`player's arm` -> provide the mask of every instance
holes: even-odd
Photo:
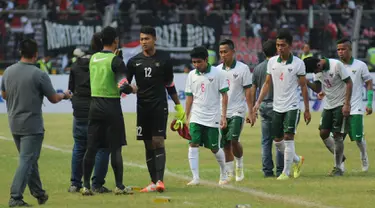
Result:
[[[1,84],[1,95],[4,100],[6,100],[6,99],[7,95],[6,97],[5,83],[5,76],[3,76]]]
[[[371,74],[369,72],[367,65],[364,64],[362,71],[362,78],[365,83],[367,92],[367,100],[366,111],[367,115],[372,114],[372,110],[373,94],[373,82]]]
[[[307,82],[308,82],[305,76],[302,75],[298,77],[298,82],[301,88],[302,96],[304,101],[305,111],[309,111],[310,107],[309,109],[309,99],[307,87]]]
[[[258,99],[255,104],[254,107],[253,111],[256,112],[258,111],[260,104],[263,100],[266,95],[268,94],[270,86],[272,83],[272,76],[269,74],[267,74],[266,79],[261,89]]]
[[[129,59],[129,60],[126,66],[126,77],[128,81],[128,83],[131,83],[135,73],[135,68],[134,68],[135,66],[133,60],[134,59]]]
[[[71,69],[69,76],[69,80],[68,89],[72,92],[76,91],[75,90],[75,84],[74,73]]]
[[[189,120],[190,120],[190,115],[192,107],[193,101],[193,94],[191,84],[192,84],[191,79],[191,73],[189,73],[189,74],[186,81],[185,91],[186,101],[185,105],[186,119]]]
[[[57,103],[64,99],[70,99],[71,97],[70,91],[68,90],[63,93],[56,93],[55,89],[54,89],[50,79],[47,73],[42,73],[42,74],[39,81],[40,85],[40,89],[41,89],[44,96],[52,103]]]
[[[115,74],[116,81],[121,93],[129,94],[138,92],[136,86],[131,85],[127,78],[127,70],[125,65],[122,59],[118,57],[114,57],[111,64],[112,66],[112,70]]]
[[[309,81],[306,79],[305,78],[307,86],[316,93],[322,92],[321,91],[321,82],[317,80],[313,82],[313,83]]]

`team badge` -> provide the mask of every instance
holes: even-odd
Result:
[[[157,61],[155,64],[156,67],[159,67],[160,65],[159,61],[158,63]]]

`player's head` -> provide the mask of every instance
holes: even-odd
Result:
[[[91,41],[91,48],[92,52],[96,52],[95,53],[100,51],[103,50],[102,35],[101,33],[95,33],[92,38]]]
[[[115,28],[108,26],[101,31],[101,38],[103,46],[114,48],[116,49],[118,47],[119,43],[119,37]]]
[[[293,40],[293,38],[289,30],[288,30],[284,28],[282,29],[280,29],[277,35],[276,40],[276,46],[278,54],[282,56],[286,56],[290,54]]]
[[[340,59],[342,60],[346,60],[346,61],[350,59],[352,55],[351,41],[349,39],[345,38],[344,38],[337,41],[337,53]]]
[[[310,52],[310,48],[309,44],[304,44],[303,51],[304,54],[308,54]]]
[[[235,51],[235,47],[233,41],[228,39],[224,39],[226,40],[221,41],[219,45],[219,51],[220,57],[224,63],[226,63],[231,62],[234,58]]]
[[[155,28],[154,28],[150,26],[143,26],[140,31],[140,43],[142,47],[143,51],[152,50],[154,49],[156,40],[156,32]]]
[[[208,52],[206,48],[202,46],[198,47],[195,47],[190,53],[190,54],[194,68],[198,69],[197,70],[202,72],[206,71],[208,63]]]
[[[313,57],[308,57],[303,60],[305,64],[306,68],[306,73],[317,73],[322,72],[324,65],[321,59]]]
[[[276,41],[274,40],[266,40],[268,41],[264,42],[262,48],[263,46],[263,52],[267,58],[270,58],[276,55],[277,51],[276,50]]]
[[[20,53],[22,58],[28,59],[32,59],[32,61],[36,61],[36,60],[38,56],[38,46],[35,40],[31,39],[24,39],[20,44]]]

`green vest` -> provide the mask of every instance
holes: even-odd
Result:
[[[212,50],[208,50],[208,63],[212,65],[215,65],[216,63],[216,52]]]
[[[117,86],[116,77],[115,79],[115,74],[112,70],[112,61],[115,56],[113,53],[105,53],[99,52],[92,55],[89,66],[90,76],[91,97],[114,98],[120,98],[120,92]]]
[[[48,73],[49,73],[52,67],[52,65],[51,61],[50,61],[46,63],[45,63],[43,59],[40,60],[36,62],[40,65],[40,69],[45,72]]]
[[[305,59],[306,58],[314,56],[312,55],[314,54],[310,53],[306,55],[303,53],[301,56],[301,60]]]
[[[369,48],[367,52],[368,54],[368,66],[370,70],[373,70],[373,66],[375,66],[375,47],[371,47],[373,48]]]

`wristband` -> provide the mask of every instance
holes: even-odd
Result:
[[[373,90],[368,90],[367,93],[367,100],[368,98],[367,106],[368,108],[372,108],[373,94]]]

